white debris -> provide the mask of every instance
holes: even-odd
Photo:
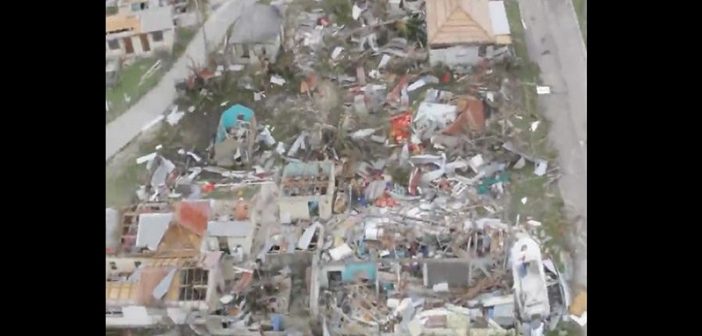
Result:
[[[574,314],[569,315],[570,319],[571,319],[577,323],[582,327],[584,327],[587,323],[587,311],[584,311],[580,317],[573,315]]]
[[[152,160],[156,157],[157,153],[155,152],[148,154],[143,156],[136,159],[136,162],[138,165],[141,164],[148,162]]]
[[[166,121],[172,126],[175,126],[182,118],[185,114],[185,112],[179,112],[177,106],[174,106],[174,107],[170,114],[166,117]]]
[[[341,47],[336,47],[333,51],[331,55],[332,60],[336,60],[339,56],[343,50],[345,48]]]
[[[379,69],[385,67],[388,63],[390,61],[391,57],[390,55],[384,54],[382,57],[380,62],[378,66]]]
[[[449,290],[449,288],[448,283],[444,282],[440,283],[433,285],[432,290],[435,292],[448,292]]]
[[[341,260],[350,256],[353,255],[353,251],[349,246],[348,244],[344,243],[344,244],[338,247],[331,249],[328,251],[332,259],[336,261]]]
[[[533,132],[535,132],[538,127],[540,123],[540,121],[534,121],[536,122],[532,122],[530,126],[530,130]]]
[[[469,161],[469,165],[473,170],[475,173],[479,173],[479,169],[484,163],[484,161],[481,154],[478,154],[470,159]]]
[[[535,169],[534,174],[538,176],[542,176],[545,175],[548,167],[548,162],[544,160],[540,160],[536,162],[536,166]]]
[[[419,79],[407,87],[407,90],[410,92],[420,88],[425,85],[426,85],[426,83],[423,79]]]
[[[285,153],[285,144],[282,142],[278,142],[277,149],[276,147],[276,152],[281,155],[284,155]]]
[[[524,197],[521,199],[521,203],[524,204],[526,204],[528,199],[526,198],[528,197]]]
[[[514,164],[512,168],[515,169],[522,169],[526,164],[526,160],[524,157],[520,157],[520,159]]]
[[[271,77],[270,82],[277,85],[282,86],[286,83],[286,80],[280,76],[274,75],[272,76]]]
[[[352,16],[354,20],[358,20],[359,19],[361,14],[364,11],[356,4],[354,4],[352,10]]]
[[[528,220],[527,223],[531,225],[536,227],[540,227],[542,224],[541,222],[534,220]]]
[[[542,95],[546,94],[550,94],[551,92],[551,90],[549,86],[537,86],[536,88],[537,94]]]
[[[357,140],[365,138],[373,134],[376,130],[372,128],[367,128],[369,129],[363,129],[356,131],[355,132],[351,134],[351,138],[355,140]]]
[[[195,111],[195,106],[191,106],[186,110],[191,113]]]
[[[230,65],[229,68],[230,71],[236,72],[240,71],[244,69],[244,65],[240,64],[233,64],[235,65]]]

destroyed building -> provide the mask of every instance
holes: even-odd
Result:
[[[335,188],[334,163],[330,161],[307,162],[309,163],[297,162],[292,162],[286,165],[283,169],[281,184],[282,193],[279,202],[281,220],[285,221],[301,219],[305,220],[317,217],[323,219],[329,219],[332,214],[333,199]]]
[[[477,64],[481,59],[490,58],[503,51],[503,47],[511,44],[510,29],[503,1],[485,0],[426,0],[427,41],[430,49],[429,56],[431,64],[435,65],[441,63],[451,66]]]
[[[137,12],[120,12],[106,17],[106,58],[115,58],[139,56],[148,56],[159,50],[170,52],[172,50],[175,38],[172,7],[168,6],[144,9]]]
[[[239,20],[236,21],[233,26],[227,42],[231,50],[232,63],[237,64],[259,64],[266,60],[272,62],[276,59],[283,40],[283,15],[280,10],[274,6],[256,3],[244,9],[244,13]]]
[[[188,315],[193,310],[204,310],[219,298],[215,297],[216,277],[218,265],[205,265],[199,262],[197,258],[106,258],[106,327],[147,327],[171,321],[176,324],[186,323]]]
[[[262,74],[256,63],[266,58],[274,63],[283,37],[282,16],[274,7],[258,4],[245,9],[218,53],[234,57],[235,63],[218,56],[203,71],[211,75],[178,107],[186,117],[207,119],[204,142],[211,142],[201,157],[185,142],[136,159],[139,164],[148,162],[140,203],[121,210],[121,223],[114,229],[114,212],[106,211],[107,228],[108,326],[149,326],[186,323],[200,335],[310,335],[308,319],[321,324],[322,335],[514,335],[519,332],[532,335],[551,330],[567,317],[579,322],[587,319],[583,291],[573,307],[563,275],[551,260],[559,255],[546,247],[539,215],[512,214],[508,203],[530,204],[526,196],[515,198],[511,173],[533,163],[536,177],[547,176],[547,161],[515,149],[523,146],[514,127],[505,72],[495,62],[501,48],[511,42],[501,0],[428,0],[424,19],[423,1],[391,1],[392,17],[373,1],[351,2],[349,17],[325,7],[327,3],[303,3],[291,13],[284,60],[272,68],[292,68],[304,74],[294,77],[272,70]],[[171,291],[183,269],[194,269],[197,292],[181,296]],[[431,50],[424,49],[418,37],[399,30],[411,12],[411,23],[426,24]],[[316,120],[287,127],[303,113]],[[428,53],[432,62],[450,65],[449,69],[432,67],[425,61]],[[244,201],[243,190],[257,195]]]

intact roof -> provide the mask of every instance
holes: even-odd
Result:
[[[506,12],[502,1],[479,0],[427,0],[426,5],[427,38],[430,45],[469,43],[484,43],[507,44],[511,43],[509,27],[506,16]]]
[[[259,4],[254,4],[243,11],[243,13],[234,25],[231,35],[229,37],[230,43],[255,43],[266,42],[271,39],[276,37],[280,33],[283,20],[282,16],[277,8],[269,5]]]

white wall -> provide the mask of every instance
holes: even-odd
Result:
[[[470,65],[475,64],[480,61],[479,52],[479,46],[455,46],[442,49],[430,49],[429,53],[430,61],[432,66],[442,63],[450,66],[455,65]]]
[[[150,50],[149,52],[144,51],[141,41],[140,35],[134,35],[126,38],[131,39],[134,52],[131,54],[126,54],[126,49],[124,41],[124,37],[117,38],[121,48],[114,50],[110,50],[107,40],[114,38],[109,37],[106,39],[106,58],[114,58],[123,56],[127,57],[140,56],[148,56],[153,55],[154,51],[159,50],[163,50],[171,52],[175,41],[175,34],[174,29],[163,30],[163,40],[158,42],[153,41],[153,33],[148,33],[147,36],[149,42]]]
[[[161,314],[153,311],[149,312],[146,307],[140,306],[126,306],[122,308],[123,316],[121,317],[112,317],[110,316],[106,317],[106,327],[140,327],[151,326],[163,322],[163,318],[165,314],[165,310],[161,311]]]

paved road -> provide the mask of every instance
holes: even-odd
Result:
[[[114,154],[118,152],[140,133],[142,128],[165,111],[176,97],[175,82],[186,77],[192,60],[197,64],[204,64],[204,41],[201,30],[191,41],[184,54],[163,77],[157,86],[144,96],[124,114],[106,126],[106,160],[110,159]],[[209,45],[216,45],[221,41],[228,28],[239,16],[243,8],[256,2],[254,0],[230,0],[223,4],[210,16],[205,24],[205,30]]]
[[[543,109],[545,115],[552,123],[550,139],[559,152],[559,161],[562,173],[559,184],[570,218],[574,224],[575,243],[574,268],[574,282],[587,287],[587,85],[587,51],[580,32],[577,20],[571,0],[519,0],[522,19],[526,27],[526,41],[531,60],[537,62],[541,70],[541,77],[545,85],[551,86],[553,94],[539,96],[539,102]]]

